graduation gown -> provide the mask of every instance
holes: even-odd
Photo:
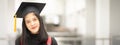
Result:
[[[47,45],[47,40],[43,42],[38,42],[40,41],[35,38],[27,38],[26,41],[27,45]],[[15,44],[16,45],[21,45],[21,38],[20,37],[16,39]],[[51,45],[58,45],[56,41],[52,36],[51,39]]]

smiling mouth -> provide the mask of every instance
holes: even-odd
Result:
[[[33,27],[32,28],[32,29],[36,29],[37,26]]]

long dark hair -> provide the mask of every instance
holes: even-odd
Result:
[[[41,42],[46,42],[48,37],[48,35],[45,29],[42,17],[38,14],[34,12],[33,12],[38,19],[40,24],[39,31],[38,36],[39,34],[39,39],[37,39]],[[30,37],[31,33],[30,32],[26,26],[25,21],[25,16],[23,17],[22,28],[22,32],[21,41],[22,45],[27,45],[26,42],[27,38]],[[31,13],[30,11],[29,13]],[[27,14],[28,14],[28,13],[27,12]]]

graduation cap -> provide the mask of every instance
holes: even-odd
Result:
[[[16,32],[16,18],[23,18],[27,13],[31,12],[35,12],[36,14],[40,14],[45,5],[45,3],[41,3],[29,2],[22,2],[15,15],[14,16],[14,32]]]

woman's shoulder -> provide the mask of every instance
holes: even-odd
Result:
[[[17,37],[15,41],[15,45],[20,45],[20,42],[21,36],[19,37]]]
[[[56,40],[55,37],[51,37],[52,43],[52,45],[58,45]]]

